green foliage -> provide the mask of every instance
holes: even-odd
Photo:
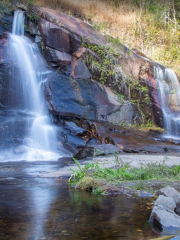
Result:
[[[10,13],[10,9],[9,8],[11,4],[12,3],[8,0],[2,0],[4,1],[1,0],[0,2],[0,6],[1,14],[2,16],[3,12],[4,12],[8,14]]]
[[[119,38],[118,37],[114,38],[110,36],[106,35],[108,36],[106,37],[108,42],[111,42],[114,46],[118,46],[121,45],[121,42]]]
[[[162,163],[154,163],[142,164],[138,167],[130,167],[130,163],[124,163],[121,158],[120,159],[116,153],[115,156],[115,161],[116,167],[112,168],[104,168],[97,163],[95,164],[88,164],[82,169],[78,161],[74,159],[75,162],[78,167],[78,170],[72,170],[73,174],[69,180],[70,184],[83,184],[83,178],[86,183],[86,189],[90,190],[96,194],[105,194],[105,189],[98,185],[98,181],[104,181],[103,184],[104,186],[104,182],[118,185],[124,181],[137,181],[135,187],[137,190],[142,189],[144,185],[143,182],[145,180],[174,180],[180,180],[180,165],[169,167],[165,166],[165,161]],[[89,183],[89,188],[88,186]]]
[[[81,44],[86,48],[87,48],[93,51],[96,55],[97,56],[95,56],[91,54],[87,54],[85,61],[87,65],[91,68],[92,74],[94,74],[95,78],[98,76],[99,81],[103,84],[105,84],[107,80],[108,79],[115,80],[122,77],[122,69],[120,69],[120,65],[118,69],[117,67],[118,59],[120,56],[121,55],[114,50],[114,49],[109,46],[101,45],[94,45],[85,43]]]
[[[70,177],[69,182],[70,184],[74,184],[72,183],[77,182],[82,179],[85,175],[87,171],[93,167],[94,167],[94,164],[90,164],[90,163],[88,164],[83,168],[82,169],[78,161],[74,158],[73,159],[73,160],[77,166],[79,168],[76,170],[71,169],[71,170],[73,173],[74,174]]]
[[[28,13],[28,14],[31,21],[37,24],[38,23],[40,19],[39,15],[31,11]]]

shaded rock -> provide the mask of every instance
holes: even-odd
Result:
[[[67,65],[71,64],[72,59],[71,55],[67,54],[68,53],[61,52],[51,48],[47,47],[46,47],[44,56],[46,60],[46,61],[55,63],[57,65],[55,66]]]
[[[159,195],[163,195],[167,197],[172,197],[177,205],[177,203],[180,203],[180,193],[177,191],[172,187],[170,187],[169,185],[161,189],[156,193]]]
[[[175,211],[180,217],[180,203],[178,203],[177,202]]]
[[[89,143],[89,145],[79,151],[74,157],[78,159],[80,159],[88,157],[104,155],[107,155],[121,152],[121,151],[117,146],[110,144],[92,145],[94,144],[90,145]]]
[[[0,19],[0,39],[2,35],[3,36],[5,32],[11,32],[12,28],[13,16],[9,15],[11,14],[6,14],[5,11],[2,13],[2,17]]]
[[[76,51],[81,45],[81,39],[76,36],[72,34],[68,31],[67,30],[60,27],[43,19],[41,19],[40,24],[40,29],[44,43],[45,45],[49,47],[57,50],[61,52],[70,53],[72,53]]]
[[[93,80],[88,80],[84,79],[83,81],[78,79],[74,80],[71,78],[57,73],[50,77],[53,78],[45,83],[45,93],[46,99],[48,103],[49,108],[53,115],[72,116],[85,119],[94,120],[103,120],[109,114],[120,108],[120,104],[117,99],[116,95],[112,93],[109,89],[97,82]]]
[[[86,133],[88,131],[83,128],[77,126],[74,122],[66,121],[64,125],[64,127],[65,129],[70,131],[72,134],[77,135],[82,135]]]
[[[134,124],[138,124],[140,123],[142,118],[141,114],[138,109],[137,106],[130,102],[124,102],[124,103],[120,108],[119,110],[112,113],[107,116],[107,121],[116,124],[124,123],[125,124],[131,124],[133,122]]]
[[[180,216],[179,216],[172,212],[167,211],[165,207],[161,206],[155,206],[152,211],[150,218],[150,223],[154,225],[164,233],[167,234],[177,234],[179,231],[180,233]]]
[[[87,67],[83,61],[81,60],[83,59],[77,59],[79,60],[73,59],[72,68],[71,76],[74,78],[79,79],[88,79],[92,76],[91,75]]]
[[[30,20],[30,16],[26,18],[26,25],[25,32],[29,33],[32,37],[33,36],[40,35],[39,27],[38,27],[37,23]]]

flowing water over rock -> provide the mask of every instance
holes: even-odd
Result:
[[[163,115],[163,119],[165,128],[167,132],[168,137],[176,138],[180,137],[180,87],[179,82],[176,75],[172,69],[166,68],[162,70],[161,68],[157,67],[155,67],[155,78],[157,81],[159,89],[159,99]]]
[[[13,31],[9,36],[9,57],[12,63],[12,68],[13,74],[12,78],[13,86],[17,96],[18,100],[13,109],[15,115],[20,114],[25,117],[24,120],[25,135],[20,146],[12,149],[5,154],[5,158],[11,157],[13,152],[19,155],[18,158],[24,160],[44,160],[57,159],[58,155],[56,152],[56,130],[54,126],[50,125],[50,119],[48,115],[42,90],[42,85],[44,81],[46,81],[48,74],[52,73],[47,69],[37,46],[24,36],[24,15],[22,11],[17,11],[14,16]],[[17,119],[12,117],[11,120],[11,125],[14,125]],[[11,130],[14,131],[13,126]]]

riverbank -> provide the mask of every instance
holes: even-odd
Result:
[[[142,155],[128,154],[126,155],[121,154],[107,157],[96,157],[91,160],[82,162],[74,160],[76,164],[70,167],[70,170],[75,174],[72,174],[69,183],[77,188],[84,190],[91,191],[96,194],[100,194],[105,195],[109,194],[114,196],[115,195],[124,194],[133,195],[135,194],[139,196],[145,197],[152,196],[156,193],[156,191],[165,186],[170,185],[180,191],[179,184],[180,168],[179,170],[180,159],[178,155]]]
[[[173,166],[177,166],[174,171],[178,171],[178,165],[180,165],[180,156],[176,154],[159,155],[155,154],[154,155],[142,154],[118,154],[120,155],[115,155],[96,157],[91,159],[81,160],[78,162],[79,166],[73,162],[71,158],[64,159],[60,159],[56,164],[56,168],[41,170],[35,174],[40,178],[64,178],[69,179],[73,173],[84,172],[83,180],[80,184],[78,181],[72,182],[72,186],[85,190],[92,190],[92,186],[94,186],[94,193],[101,194],[109,194],[113,195],[126,194],[130,195],[134,194],[146,197],[154,195],[156,191],[165,186],[169,185],[175,188],[180,192],[180,181],[176,178],[171,179],[170,175],[166,177],[161,178],[154,167],[154,170],[157,175],[155,178],[146,180],[146,178],[142,179],[131,180],[123,179],[112,182],[102,178],[97,177],[89,176],[86,170],[90,170],[91,166],[95,165],[102,169],[115,169],[119,166],[118,164],[129,167],[134,168],[141,168],[149,165],[151,166],[151,170],[153,173],[153,166],[159,166],[159,171],[164,171],[166,167],[172,169]],[[119,161],[117,163],[117,156]],[[59,168],[57,164],[61,165]],[[85,171],[82,169],[86,169]]]

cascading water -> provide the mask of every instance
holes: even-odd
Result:
[[[56,140],[56,130],[54,126],[50,125],[50,120],[47,113],[44,99],[42,91],[42,85],[50,71],[47,71],[44,60],[43,60],[36,44],[33,43],[24,36],[24,15],[22,11],[16,11],[14,17],[12,34],[9,34],[9,57],[12,62],[13,66],[13,71],[18,73],[18,81],[20,81],[18,91],[22,99],[18,107],[17,111],[24,115],[28,116],[25,126],[28,130],[26,131],[26,135],[23,140],[21,147],[23,154],[18,158],[25,160],[42,160],[57,159],[59,156],[54,148]]]
[[[172,137],[180,138],[180,87],[179,82],[176,75],[172,69],[166,68],[162,70],[159,66],[154,68],[155,75],[155,79],[156,79],[159,91],[159,98],[163,115],[163,119],[165,128],[167,132],[167,136],[174,138]]]

